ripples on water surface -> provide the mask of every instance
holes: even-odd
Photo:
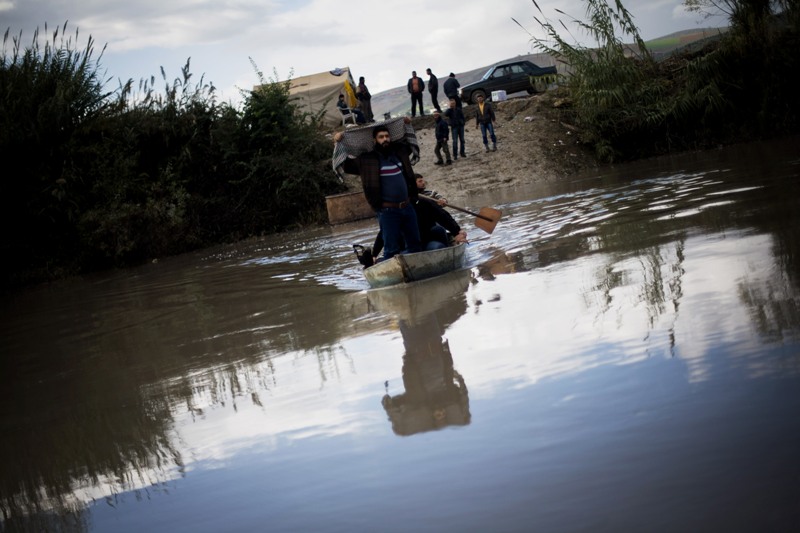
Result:
[[[468,200],[470,206],[493,205],[505,213],[491,237],[457,216],[470,232],[469,269],[404,288],[367,292],[350,244],[371,242],[376,228],[372,221],[306,231],[170,259],[139,269],[37,288],[7,299],[2,308],[2,529],[128,531],[800,531],[800,358],[798,294],[798,152],[796,140],[631,165],[557,185]]]

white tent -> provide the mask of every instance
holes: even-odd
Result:
[[[342,123],[342,116],[337,104],[339,94],[344,94],[348,107],[356,107],[355,86],[349,67],[345,67],[310,75],[296,78],[290,80],[290,93],[292,100],[300,109],[315,114],[322,110],[326,112],[323,118],[323,123],[327,126],[332,128]]]

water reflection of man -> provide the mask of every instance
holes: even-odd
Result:
[[[403,360],[402,374],[405,393],[392,396],[387,393],[382,400],[383,406],[392,423],[392,430],[399,435],[408,435],[442,428],[451,425],[461,426],[470,424],[468,391],[463,378],[454,368],[448,341],[443,338],[444,329],[441,325],[436,312],[414,320],[400,319],[400,328],[406,350]]]

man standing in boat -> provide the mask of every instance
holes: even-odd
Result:
[[[376,213],[384,242],[384,259],[388,259],[399,253],[411,253],[421,251],[421,242],[416,213],[413,206],[418,200],[416,181],[410,159],[411,149],[408,144],[401,142],[392,142],[389,130],[386,125],[379,125],[372,129],[374,144],[373,149],[356,157],[348,157],[341,165],[345,172],[360,176],[365,197]],[[337,144],[343,137],[343,132],[338,132],[333,139]]]

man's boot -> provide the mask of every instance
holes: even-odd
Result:
[[[358,260],[365,268],[372,266],[374,263],[374,259],[371,248],[369,247],[366,248],[360,245],[354,244],[353,247]]]
[[[493,143],[492,151],[495,152],[497,151],[497,148],[496,143]]]

